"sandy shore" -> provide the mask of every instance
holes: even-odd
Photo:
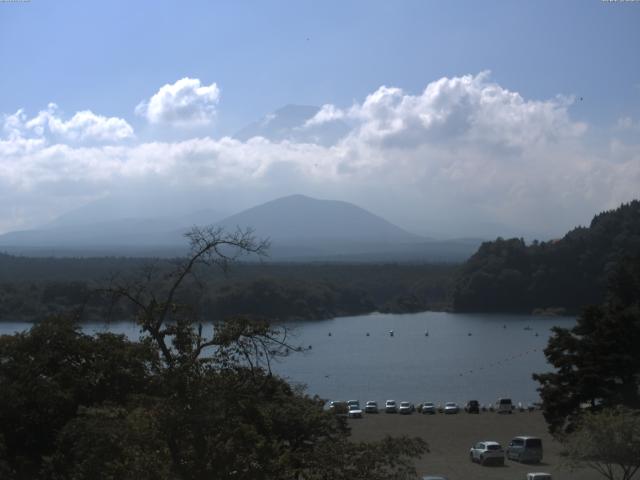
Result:
[[[456,415],[424,415],[416,413],[410,415],[388,414],[383,413],[366,415],[361,419],[349,419],[354,440],[377,440],[387,435],[397,436],[404,435],[422,437],[429,445],[431,451],[415,462],[418,475],[437,474],[446,476],[450,480],[481,480],[485,479],[506,480],[526,480],[526,473],[539,471],[551,473],[554,480],[568,480],[572,479],[589,480],[602,479],[597,473],[591,470],[571,471],[561,465],[563,460],[559,454],[562,447],[548,434],[545,421],[540,411],[533,412],[515,412],[510,415],[501,415],[491,412],[483,412],[477,415],[462,412]],[[503,466],[483,466],[469,462],[469,450],[472,445],[481,440],[496,440],[506,447],[511,438],[518,435],[538,436],[543,439],[544,455],[543,463],[537,464],[522,464],[508,459]]]

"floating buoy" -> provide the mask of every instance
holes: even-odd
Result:
[[[329,331],[328,336],[332,336],[332,333],[330,332]]]
[[[472,333],[470,332],[469,331],[468,336],[472,336]]]
[[[370,336],[370,333],[368,332],[367,331],[366,336]]]
[[[425,336],[429,336],[429,332],[427,331],[425,331]]]

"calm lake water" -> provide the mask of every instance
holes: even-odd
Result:
[[[424,312],[416,314],[374,314],[320,321],[303,321],[286,323],[292,343],[313,349],[284,358],[273,365],[275,371],[292,382],[306,384],[308,392],[329,399],[345,399],[376,400],[380,403],[387,399],[436,402],[478,400],[482,403],[494,402],[499,396],[510,396],[514,401],[531,402],[538,400],[537,383],[532,380],[531,373],[550,370],[543,353],[552,326],[571,327],[576,323],[574,318],[488,314],[454,314],[439,312]],[[137,325],[123,322],[110,324],[94,323],[84,326],[87,333],[106,330],[125,334],[134,340],[139,337]],[[21,322],[0,323],[0,334],[28,329],[31,325]]]

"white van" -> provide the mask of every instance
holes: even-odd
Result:
[[[497,413],[506,413],[511,414],[513,409],[513,404],[511,399],[509,398],[499,398],[496,403],[495,407]]]

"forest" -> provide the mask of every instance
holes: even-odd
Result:
[[[183,295],[201,313],[216,319],[238,314],[259,316],[271,320],[322,319],[373,312],[408,313],[429,310],[465,312],[499,312],[561,314],[577,314],[584,306],[603,303],[608,278],[617,264],[626,258],[640,255],[640,201],[634,201],[595,216],[588,227],[576,227],[560,239],[527,244],[522,238],[502,239],[483,243],[475,254],[462,264],[446,263],[292,263],[261,261],[239,261],[225,273],[196,269],[197,279]],[[73,310],[82,310],[82,320],[131,318],[131,312],[121,305],[115,305],[100,292],[116,280],[140,278],[152,272],[159,274],[170,272],[178,260],[116,257],[86,258],[33,258],[0,254],[0,321],[29,321]]]
[[[237,314],[259,315],[272,320],[319,319],[377,311],[400,313],[448,309],[450,285],[457,267],[455,264],[383,264],[238,262],[226,274],[204,270],[198,272],[198,279],[184,295],[189,295],[188,301],[202,312],[216,318]],[[98,293],[116,279],[135,279],[152,271],[161,274],[174,268],[175,261],[166,259],[108,258],[35,258],[0,255],[0,321],[32,320],[83,308],[83,320],[101,319],[106,315],[119,319],[130,318],[131,313],[124,307],[113,309],[108,299]]]
[[[606,211],[595,216],[588,227],[577,227],[560,239],[543,242],[535,241],[527,245],[523,239],[501,239],[483,243],[479,249],[462,267],[455,281],[452,294],[452,309],[461,312],[539,312],[576,314],[585,306],[603,303],[608,279],[618,264],[626,258],[640,255],[640,201],[635,200],[614,210]]]

